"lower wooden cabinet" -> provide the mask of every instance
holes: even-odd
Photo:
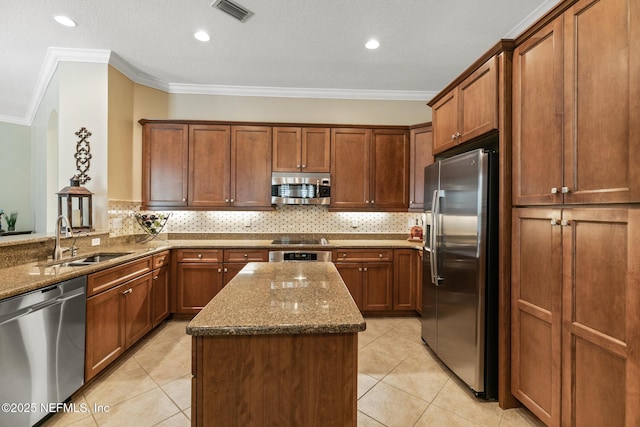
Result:
[[[640,302],[640,249],[636,242],[640,241],[640,209],[612,208],[577,208],[565,209],[526,208],[514,210],[513,221],[512,292],[512,393],[547,425],[603,425],[634,426],[640,424],[640,318],[637,313]]]
[[[177,250],[175,255],[176,281],[176,314],[197,314],[235,275],[249,262],[263,262],[268,260],[268,250],[247,248],[249,249],[183,249]]]
[[[394,252],[394,276],[393,299],[393,310],[416,310],[418,305],[417,300],[417,292],[419,285],[418,281],[419,275],[419,262],[418,251],[414,249],[396,249]]]
[[[148,272],[136,278],[127,281],[128,277],[124,274],[130,270],[132,265],[140,265],[143,260],[151,267],[151,256],[147,259],[141,260],[104,270],[89,276],[88,282],[95,284],[96,288],[104,289],[101,283],[107,281],[113,285],[109,288],[88,298],[87,299],[85,360],[85,381],[88,381],[114,361],[127,349],[152,329],[151,299],[152,273]],[[124,277],[120,281],[112,279],[118,276],[121,271]]]
[[[364,312],[389,311],[393,309],[393,249],[338,249],[333,251],[333,258],[336,267],[360,310]]]
[[[222,263],[205,263],[177,263],[177,313],[182,314],[196,314],[223,288],[223,267]]]
[[[152,317],[153,327],[156,326],[169,316],[170,292],[170,267],[167,265],[153,271],[151,295],[152,305]]]

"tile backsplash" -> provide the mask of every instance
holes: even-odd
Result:
[[[329,212],[327,207],[317,206],[283,206],[271,211],[153,211],[155,212],[172,213],[163,232],[176,233],[277,233],[287,234],[308,233],[348,233],[409,234],[410,224],[415,224],[416,219],[421,219],[420,213],[372,212]],[[133,212],[141,212],[141,203],[117,200],[110,200],[108,207],[109,231],[111,237],[116,237],[142,233],[142,230],[133,216]]]

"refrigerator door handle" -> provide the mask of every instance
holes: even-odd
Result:
[[[438,254],[438,242],[437,237],[439,233],[438,229],[440,209],[440,199],[443,195],[444,191],[434,190],[433,194],[432,203],[431,229],[430,238],[431,254],[430,258],[431,270],[431,279],[433,284],[440,287],[439,280],[439,275],[437,269],[438,264],[437,260]]]

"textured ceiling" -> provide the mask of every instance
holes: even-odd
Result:
[[[213,0],[1,0],[0,9],[0,121],[28,123],[39,100],[36,88],[49,78],[43,66],[49,48],[93,49],[111,51],[122,60],[136,81],[169,90],[188,87],[192,92],[249,94],[287,89],[286,96],[324,96],[349,97],[348,91],[357,92],[359,97],[377,99],[418,99],[427,101],[500,39],[513,37],[555,4],[555,0],[236,0],[256,14],[243,23],[210,6]],[[51,18],[59,14],[67,15],[78,23],[77,28],[65,28]],[[196,41],[192,34],[202,28],[212,36],[208,44]],[[374,51],[365,50],[364,44],[371,36],[380,39],[381,47]]]

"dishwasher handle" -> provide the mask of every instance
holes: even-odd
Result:
[[[42,302],[31,305],[2,316],[0,316],[0,326],[23,317],[27,315],[57,304],[61,304],[66,301],[84,294],[85,290],[81,287],[70,292],[68,292],[56,298],[47,300]],[[54,287],[41,292],[44,292],[55,289]]]

